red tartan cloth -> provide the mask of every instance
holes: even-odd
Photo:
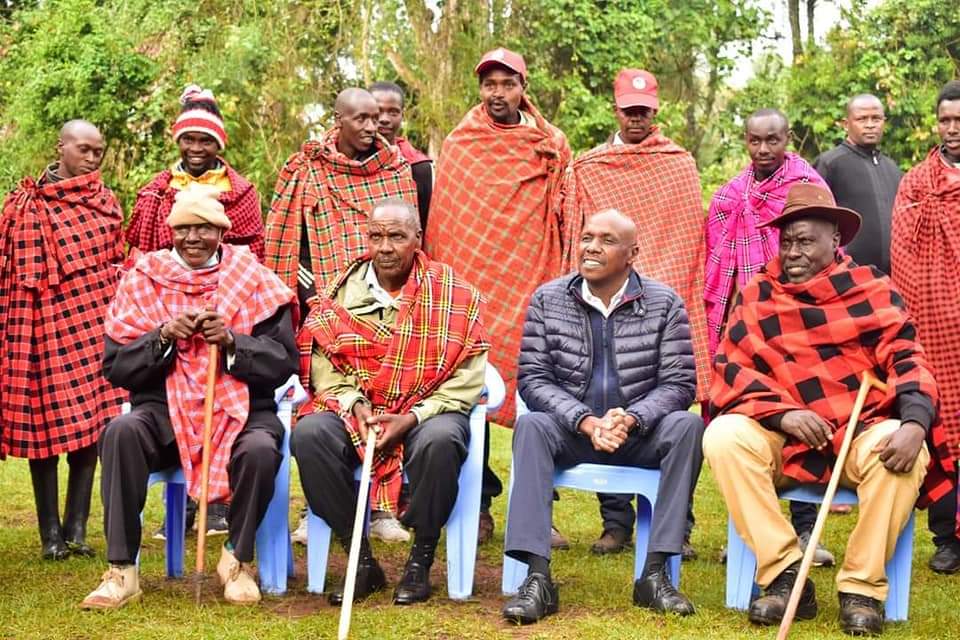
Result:
[[[862,372],[869,370],[888,384],[888,392],[871,389],[856,427],[858,432],[896,414],[896,395],[916,390],[926,394],[936,406],[940,395],[901,297],[882,273],[868,266],[858,267],[846,256],[803,284],[787,283],[777,257],[741,290],[716,357],[711,396],[718,413],[737,413],[759,420],[796,409],[811,409],[834,428],[831,452],[825,455],[788,436],[783,452],[783,474],[800,482],[828,482],[835,457],[840,448],[860,384]],[[921,495],[921,507],[954,489],[952,474],[954,459],[947,446],[943,426],[938,420],[927,433],[931,460]]]
[[[702,302],[704,251],[704,215],[699,175],[693,157],[654,127],[648,137],[638,144],[603,144],[577,158],[566,175],[561,189],[565,244],[565,272],[579,269],[576,258],[585,218],[603,209],[614,208],[633,219],[638,228],[639,255],[634,264],[639,273],[664,283],[674,289],[683,299],[689,317],[698,377],[697,400],[705,400],[710,378],[710,363],[707,346],[706,317]]]
[[[417,207],[417,191],[409,167],[397,148],[387,145],[384,139],[378,136],[375,143],[377,152],[364,160],[351,160],[337,150],[339,128],[334,128],[326,133],[321,141],[309,141],[290,157],[280,172],[266,226],[266,265],[275,271],[289,288],[296,290],[302,225],[306,224],[311,260],[316,289],[320,291],[348,265],[366,251],[365,231],[368,218],[376,202],[389,197],[400,198]]]
[[[105,329],[108,336],[121,344],[129,343],[186,311],[212,309],[223,315],[230,329],[237,334],[249,335],[255,325],[275,315],[281,307],[294,301],[294,294],[268,269],[262,266],[248,248],[222,244],[220,262],[214,267],[192,270],[179,264],[169,250],[146,253],[124,277],[108,312]],[[200,468],[203,443],[203,414],[209,347],[198,334],[187,341],[177,340],[174,368],[165,381],[170,417],[189,494],[196,499],[200,494]],[[230,494],[227,473],[227,466],[234,441],[247,422],[249,411],[249,388],[247,384],[221,371],[215,385],[212,449],[208,495],[211,502],[226,500]]]
[[[430,158],[419,150],[414,147],[403,137],[396,137],[396,145],[404,158],[411,166],[423,162],[431,162]]]
[[[427,253],[433,258],[452,266],[456,273],[479,288],[486,302],[484,325],[493,338],[490,360],[503,375],[507,386],[506,400],[498,415],[500,423],[513,424],[517,361],[523,320],[529,300],[537,286],[560,275],[562,255],[561,220],[557,204],[560,182],[572,155],[563,133],[547,122],[525,97],[520,108],[534,118],[537,126],[496,124],[480,104],[471,109],[444,141],[438,165],[426,235]]]
[[[960,209],[960,170],[947,168],[937,148],[932,150],[926,159],[907,173],[900,184],[892,214],[891,275],[915,319],[920,339],[936,377],[941,395],[943,419],[952,453],[960,458],[960,318]]]
[[[169,185],[173,174],[169,169],[161,172],[138,192],[131,219],[126,234],[127,240],[130,245],[145,253],[173,247],[171,231],[166,221],[178,191]],[[218,199],[223,205],[233,227],[223,236],[226,243],[249,246],[259,260],[263,261],[264,249],[264,230],[260,199],[254,185],[236,171],[221,157],[232,189],[219,194]]]
[[[26,177],[5,200],[0,221],[0,413],[0,459],[8,455],[38,459],[73,451],[96,443],[105,424],[119,413],[125,394],[115,389],[103,378],[101,368],[103,315],[117,287],[119,263],[123,260],[122,210],[113,192],[103,184],[99,171],[51,183]]]
[[[456,277],[450,267],[431,260],[422,252],[417,252],[414,268],[402,291],[395,326],[375,323],[354,316],[336,301],[338,291],[352,273],[370,258],[365,256],[349,266],[312,308],[304,327],[337,370],[358,380],[361,392],[370,401],[374,415],[408,413],[415,404],[428,397],[454,373],[464,361],[489,349],[489,344],[480,318],[481,300],[479,292]],[[382,510],[396,512],[402,484],[403,444],[390,451],[376,453],[373,474],[377,503]],[[314,411],[336,411],[345,422],[358,455],[362,461],[365,448],[353,415],[341,407],[334,395],[320,392],[314,401]]]

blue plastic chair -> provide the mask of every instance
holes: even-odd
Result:
[[[446,525],[447,583],[449,599],[464,600],[472,595],[475,569],[483,464],[484,431],[487,413],[499,408],[505,396],[505,386],[498,372],[492,365],[488,364],[485,374],[485,388],[486,404],[477,404],[470,413],[470,438],[467,457],[460,471],[458,497]],[[307,590],[312,593],[323,593],[332,531],[324,520],[308,510],[307,577]],[[356,477],[359,483],[359,466]]]
[[[289,528],[290,458],[289,441],[292,410],[306,399],[306,394],[295,374],[275,392],[279,418],[284,427],[284,436],[281,445],[282,460],[276,476],[274,494],[256,534],[256,552],[261,591],[271,595],[283,595],[287,588],[287,580],[294,572],[293,556]],[[147,487],[160,482],[165,482],[166,517],[164,525],[166,540],[166,571],[168,577],[182,577],[184,571],[186,487],[181,468],[172,468],[150,474]]]
[[[757,568],[755,555],[736,532],[732,519],[728,518],[728,535],[726,581],[726,607],[746,611],[755,596],[759,595],[759,589],[754,580]],[[912,554],[914,531],[914,516],[912,512],[898,539],[893,556],[886,565],[889,590],[885,606],[886,619],[893,621],[905,621],[908,617],[912,564]],[[779,492],[780,499],[817,504],[822,503],[825,486],[816,484],[803,484]],[[834,497],[833,505],[856,505],[858,501],[856,492],[840,487]]]
[[[621,493],[637,495],[635,538],[634,580],[641,578],[646,557],[653,515],[660,478],[660,470],[625,466],[582,463],[569,468],[555,471],[553,486],[600,493]],[[505,555],[503,559],[502,592],[506,595],[515,594],[528,574],[528,566],[524,563]],[[670,572],[672,584],[679,589],[681,555],[670,557]],[[527,413],[528,409],[518,393],[516,397],[517,417]],[[509,497],[512,492],[514,477],[512,463],[508,496],[508,514],[509,510]]]

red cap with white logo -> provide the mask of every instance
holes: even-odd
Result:
[[[659,108],[658,91],[658,84],[656,78],[648,71],[636,69],[623,69],[618,74],[614,84],[614,90],[615,102],[618,108],[623,109],[634,107],[647,107],[655,110]]]
[[[485,53],[475,68],[475,73],[479,76],[486,70],[493,66],[502,66],[507,68],[520,75],[525,82],[527,70],[525,62],[521,55],[501,47]]]

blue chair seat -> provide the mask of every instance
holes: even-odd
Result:
[[[747,610],[753,598],[760,593],[755,581],[757,558],[736,532],[732,519],[728,517],[728,543],[726,577],[726,607],[736,609]],[[893,557],[885,564],[889,590],[885,606],[886,619],[893,621],[907,621],[908,613],[912,565],[912,554],[914,531],[914,516],[912,512],[907,523],[898,538]],[[825,485],[813,484],[802,484],[779,492],[780,499],[817,504],[822,504]],[[856,505],[858,501],[855,491],[839,487],[833,501],[834,505]]]
[[[477,404],[470,413],[470,438],[467,457],[460,471],[458,496],[451,514],[446,524],[447,582],[449,599],[464,600],[472,595],[474,578],[483,466],[484,433],[487,412],[496,410],[502,404],[504,396],[504,383],[495,368],[487,364],[484,395],[488,398],[486,404]],[[325,586],[326,571],[332,531],[323,519],[309,511],[308,515],[307,574],[308,579],[307,590],[312,593],[323,593]],[[355,474],[359,482],[360,467]],[[369,521],[369,500],[366,520]]]
[[[289,529],[290,457],[289,441],[292,410],[306,399],[306,394],[295,375],[275,391],[278,408],[277,415],[284,427],[284,436],[281,445],[282,460],[276,476],[274,494],[256,533],[256,545],[257,567],[262,592],[272,595],[283,595],[286,591],[288,577],[294,574],[293,555]],[[180,468],[172,468],[150,474],[147,487],[160,482],[165,483],[166,516],[164,525],[166,540],[166,573],[169,578],[182,578],[184,571],[186,488],[185,478]]]

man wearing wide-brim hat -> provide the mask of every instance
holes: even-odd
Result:
[[[740,292],[715,359],[711,396],[717,415],[705,433],[703,447],[737,530],[757,558],[757,580],[765,594],[750,605],[749,619],[756,624],[779,624],[803,557],[794,531],[781,512],[775,490],[797,483],[828,483],[863,372],[869,371],[887,383],[888,391],[870,390],[841,474],[841,483],[857,489],[859,516],[837,576],[841,628],[852,635],[881,633],[888,587],[885,566],[916,503],[921,507],[955,489],[947,471],[953,466],[937,411],[939,393],[902,300],[886,276],[871,266],[859,266],[838,250],[853,238],[861,225],[858,213],[836,205],[828,189],[802,183],[790,189],[782,214],[766,224],[780,228],[779,253]],[[811,619],[818,613],[814,585],[808,578],[799,603],[797,619]]]

